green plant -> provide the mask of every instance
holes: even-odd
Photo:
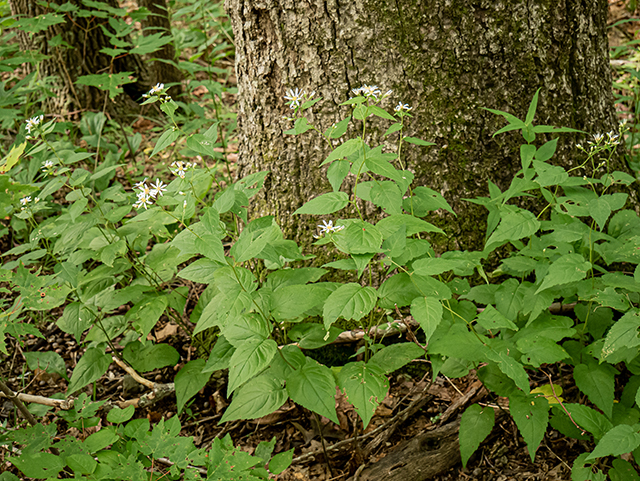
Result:
[[[633,451],[637,465],[640,454],[639,366],[640,220],[635,212],[626,208],[626,189],[636,180],[625,172],[609,172],[609,162],[618,142],[618,133],[599,135],[575,153],[582,161],[570,170],[551,164],[558,139],[540,142],[540,136],[577,131],[534,124],[538,92],[524,120],[496,110],[508,123],[495,135],[518,130],[524,140],[520,149],[521,169],[504,192],[490,182],[489,196],[470,200],[489,211],[485,248],[478,252],[446,252],[438,256],[428,239],[442,230],[425,220],[433,211],[453,211],[441,193],[413,183],[413,175],[402,160],[406,148],[428,148],[435,144],[405,135],[405,121],[412,109],[400,102],[392,113],[382,107],[391,93],[364,84],[342,107],[350,113],[326,130],[310,123],[304,113],[322,100],[297,89],[286,92],[294,123],[287,135],[322,134],[332,151],[322,162],[332,189],[304,204],[294,215],[323,216],[314,244],[333,250],[336,260],[317,267],[294,241],[286,239],[272,216],[249,219],[249,203],[262,186],[266,173],[259,172],[233,183],[225,152],[234,119],[221,108],[223,85],[191,61],[188,73],[205,73],[208,80],[192,80],[193,88],[205,86],[212,96],[208,112],[196,102],[170,98],[160,83],[145,96],[144,104],[157,104],[168,120],[149,157],[156,159],[169,150],[164,169],[157,165],[155,179],[121,180],[115,175],[128,153],[134,156],[142,141],[126,133],[127,149],[117,146],[104,113],[85,113],[78,128],[33,114],[19,130],[0,167],[0,211],[10,219],[1,232],[14,243],[1,270],[0,334],[21,342],[27,335],[40,336],[41,312],[64,308],[55,324],[87,349],[70,375],[67,395],[75,407],[57,416],[78,430],[96,426],[105,403],[90,403],[85,390],[105,374],[113,361],[139,374],[180,363],[181,352],[150,337],[160,320],[174,321],[210,357],[187,361],[174,377],[178,413],[197,414],[189,403],[217,371],[228,369],[227,395],[232,399],[220,422],[259,418],[279,409],[288,399],[337,423],[335,387],[346,393],[366,428],[389,387],[388,375],[416,359],[429,360],[434,378],[440,373],[457,378],[473,369],[495,397],[508,398],[510,412],[533,457],[549,425],[569,437],[597,443],[574,462],[574,480],[602,479],[607,467],[612,478],[629,467],[620,456]],[[152,427],[129,408],[108,412],[110,424],[82,441],[66,436],[55,442],[56,424],[17,427],[2,439],[20,446],[21,453],[8,459],[27,476],[49,478],[63,471],[82,479],[123,479],[131,473],[228,479],[235,475],[263,477],[275,443],[262,444],[254,458],[233,449],[230,439],[216,440],[209,453],[194,447],[192,439],[178,436],[181,426],[177,416]],[[360,358],[339,366],[317,363],[310,352],[332,343],[340,334],[339,321],[351,322],[365,332]],[[462,415],[460,440],[463,465],[493,428],[494,408],[474,404]],[[177,16],[197,13],[206,25],[181,39],[182,50],[198,47],[207,24],[220,16],[200,2],[176,12]],[[417,330],[411,341],[384,346],[371,329],[392,322]],[[589,401],[581,404],[565,402],[555,367],[561,364],[573,367],[573,381]],[[29,365],[67,376],[64,358],[52,353],[26,356]],[[391,123],[383,137],[396,148],[368,145],[368,123],[371,116]],[[126,79],[117,76],[109,85],[94,77],[83,80],[114,95]],[[183,280],[206,285],[194,308]],[[291,462],[290,452],[277,454],[268,465],[274,474]],[[548,310],[555,300],[575,306],[571,317]],[[509,251],[494,272],[485,272],[487,257]],[[380,220],[366,220],[362,214],[365,202],[380,210]],[[321,281],[330,270],[342,270],[349,282]],[[535,212],[519,206],[517,200],[524,196],[539,199]],[[379,286],[373,282],[372,269],[386,269],[388,276]],[[33,93],[12,86],[13,103]],[[213,349],[199,335],[216,332]],[[125,32],[124,12],[117,12],[115,24]],[[22,28],[45,28],[45,23],[24,22]],[[6,122],[28,117],[17,109]],[[237,472],[223,473],[232,457]],[[205,46],[191,60],[210,53]],[[225,56],[225,45],[211,55]]]

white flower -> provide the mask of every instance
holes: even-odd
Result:
[[[134,188],[138,189],[142,189],[145,185],[147,180],[147,177],[145,177],[144,180],[141,181],[134,184]]]
[[[40,198],[39,197],[35,197],[34,199],[34,203],[38,203],[40,200]]]
[[[295,91],[293,89],[289,89],[286,93],[284,97],[289,103],[291,109],[293,109],[300,106],[300,102],[305,100],[307,95],[306,91],[300,91],[299,88],[296,88]]]
[[[607,143],[611,145],[618,145],[619,143],[619,134],[616,134],[615,131],[611,131],[607,133],[608,138],[608,142]]]
[[[150,196],[143,192],[141,192],[137,194],[138,201],[133,204],[133,208],[139,209],[143,207],[147,209],[149,205],[152,205],[152,202]]]
[[[52,169],[54,165],[53,161],[49,160],[48,160],[44,162],[42,166],[42,169],[44,172],[48,171]]]
[[[173,174],[184,180],[186,174],[186,170],[196,165],[189,162],[176,161],[171,164],[170,169]]]
[[[155,198],[157,196],[163,196],[163,193],[166,192],[167,185],[158,179],[156,179],[156,183],[155,184],[151,183],[150,186],[151,186],[150,195]]]
[[[41,116],[35,116],[27,120],[26,123],[25,127],[28,133],[31,134],[32,130],[33,129],[39,125],[43,120],[43,115],[39,115]]]
[[[352,90],[353,94],[360,95],[367,97],[372,97],[376,99],[380,96],[382,92],[378,86],[372,85],[370,86],[365,84],[360,87]]]
[[[26,206],[32,200],[30,196],[26,196],[21,199],[20,198],[20,203],[22,206]]]
[[[593,135],[593,138],[596,144],[598,144],[604,139],[604,135],[599,133]]]
[[[157,83],[155,86],[150,89],[149,94],[149,95],[153,95],[158,93],[162,91],[164,88],[164,84],[162,83]]]
[[[338,225],[334,226],[332,220],[328,221],[329,222],[322,220],[323,224],[317,226],[319,229],[319,234],[332,233],[338,232],[345,228],[343,227],[345,226],[340,226]]]
[[[412,110],[412,106],[411,108],[408,104],[402,104],[402,102],[399,102],[397,106],[393,109],[397,112],[405,111],[408,112]]]

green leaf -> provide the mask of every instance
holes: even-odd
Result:
[[[380,372],[376,366],[371,366],[361,361],[354,363],[350,363],[342,367],[338,376],[338,385],[345,393],[349,401],[355,408],[363,422],[364,428],[367,427],[378,405],[383,400],[387,393],[389,386],[387,378]]]
[[[222,331],[224,336],[230,344],[237,348],[241,347],[247,340],[257,340],[261,341],[268,338],[273,328],[272,324],[263,318],[260,314],[253,312],[247,313],[243,312],[235,317],[232,323],[224,327]]]
[[[294,124],[294,128],[284,131],[284,134],[289,135],[299,135],[304,133],[313,128],[312,126],[308,124],[308,121],[306,117],[302,117],[297,119]]]
[[[536,146],[529,144],[522,144],[520,147],[520,153],[522,169],[525,170],[530,166],[533,158],[536,152]]]
[[[145,339],[151,331],[154,328],[160,317],[164,312],[168,305],[168,301],[166,296],[161,296],[159,297],[154,297],[135,304],[136,305],[127,312],[126,319],[132,321],[132,326],[139,332],[142,338]]]
[[[514,381],[518,387],[526,393],[529,393],[530,389],[528,376],[523,366],[504,351],[489,350],[487,353],[487,357],[496,363],[501,371]]]
[[[396,170],[390,162],[390,160],[394,160],[397,156],[394,154],[388,154],[382,153],[382,147],[378,147],[371,150],[366,154],[365,164],[369,170],[376,174],[380,175],[399,182],[402,180],[402,172]]]
[[[418,138],[406,136],[403,139],[404,141],[415,145],[424,146],[431,146],[436,145],[436,144],[432,142],[428,142]]]
[[[64,332],[73,335],[77,342],[80,342],[83,332],[91,327],[95,316],[81,303],[75,302],[67,305],[64,310],[62,317],[58,319],[57,324],[60,329]]]
[[[177,408],[178,415],[180,414],[186,402],[205,386],[212,374],[202,372],[205,366],[205,361],[202,359],[197,359],[187,363],[178,373],[175,378],[175,388]]]
[[[206,258],[199,259],[189,265],[178,273],[178,277],[198,283],[207,284],[212,283],[214,279],[214,272],[220,267],[220,263]]]
[[[242,232],[230,251],[230,255],[234,257],[237,263],[241,263],[258,256],[266,246],[282,238],[282,233],[279,228],[270,217],[265,220],[271,220],[269,227],[252,229],[251,227],[254,221],[247,226]],[[263,219],[256,219],[258,221]]]
[[[277,345],[275,341],[271,339],[260,340],[255,338],[248,340],[238,347],[230,359],[229,376],[229,383],[227,388],[228,396],[237,388],[252,378],[267,367],[277,352]]]
[[[544,144],[536,151],[535,156],[536,160],[544,162],[552,158],[555,153],[557,147],[558,137],[549,141]]]
[[[488,305],[478,316],[477,322],[484,328],[488,330],[497,330],[505,328],[517,331],[518,327],[514,323],[504,316],[492,306]]]
[[[578,364],[574,369],[573,376],[578,388],[598,407],[610,418],[612,418],[614,398],[614,382],[615,370],[610,365],[593,363],[588,364]]]
[[[27,33],[34,34],[46,30],[51,26],[66,22],[65,21],[65,16],[55,13],[49,13],[45,14],[41,14],[33,17],[26,17],[20,19],[11,25],[12,28],[15,28]]]
[[[87,454],[73,454],[66,457],[65,460],[68,466],[77,474],[92,474],[95,470],[98,464],[96,460],[91,456]]]
[[[348,283],[341,286],[329,295],[324,304],[323,315],[325,329],[327,329],[339,318],[344,318],[347,320],[354,320],[358,321],[368,314],[375,306],[377,299],[377,294],[376,290],[370,287],[363,287],[355,283]]]
[[[414,188],[411,196],[404,199],[404,208],[407,212],[419,217],[426,216],[429,212],[441,209],[445,210],[453,214],[455,214],[452,208],[440,193],[432,189],[423,186],[419,186]]]
[[[242,419],[243,420],[260,418],[277,410],[288,400],[288,394],[281,382],[268,375],[261,375],[241,387],[234,393],[232,401],[220,421],[220,423]]]
[[[593,434],[596,439],[600,439],[603,435],[613,427],[612,423],[601,413],[587,406],[580,404],[565,403],[564,406],[571,415],[574,421],[583,429]]]
[[[100,430],[86,438],[83,444],[86,449],[91,453],[95,453],[103,449],[121,439],[116,433],[113,427],[108,427]]]
[[[339,425],[339,421],[335,409],[335,402],[336,384],[331,370],[325,366],[318,363],[310,358],[306,358],[306,364],[299,369],[293,371],[287,376],[286,383],[287,390],[292,400],[298,404],[329,419]]]
[[[534,95],[530,104],[525,120],[525,124],[527,125],[531,125],[535,116],[536,111],[538,102],[538,96],[540,91],[540,87]]]
[[[298,317],[322,302],[329,296],[330,292],[322,285],[293,285],[280,288],[273,293],[271,304],[273,316],[278,320],[293,319]]]
[[[471,455],[475,452],[482,442],[492,431],[495,421],[495,414],[492,408],[479,406],[478,404],[474,404],[465,410],[461,417],[460,424],[459,440],[460,444],[460,452],[464,469]]]
[[[96,348],[89,348],[82,357],[74,369],[71,378],[67,392],[71,394],[80,389],[95,381],[105,374],[111,362],[111,356],[102,349]]]
[[[333,192],[324,194],[314,198],[306,203],[294,212],[294,215],[298,214],[327,215],[343,209],[348,203],[348,195],[343,192]]]
[[[228,369],[231,358],[236,349],[228,342],[224,336],[219,336],[210,354],[206,364],[202,371],[203,373],[216,371],[224,369]]]
[[[402,123],[398,122],[396,122],[389,127],[383,136],[385,137],[389,135],[398,131],[402,130],[403,126]]]
[[[521,239],[525,237],[531,236],[537,232],[541,224],[536,218],[534,214],[528,211],[520,210],[516,212],[509,212],[503,215],[500,223],[497,228],[486,242],[485,249],[489,247],[497,247],[508,241],[513,241]]]
[[[352,222],[345,228],[333,235],[333,239],[337,248],[343,252],[349,254],[366,254],[379,252],[383,239],[383,237],[378,228],[364,221],[357,220]]]
[[[180,135],[180,131],[170,128],[164,132],[158,140],[150,156],[150,158],[159,152],[163,150],[176,140]]]
[[[301,349],[315,349],[331,343],[335,340],[342,331],[336,327],[331,327],[327,332],[321,324],[301,323],[292,326],[287,333],[288,336],[292,341],[297,342]]]
[[[345,160],[337,160],[332,163],[329,167],[327,171],[327,177],[335,193],[339,190],[344,180],[349,173],[350,165],[349,161]]]
[[[425,352],[421,347],[414,343],[408,343],[406,342],[387,346],[375,353],[373,357],[369,360],[368,365],[372,367],[376,367],[379,371],[388,374],[394,372],[415,359],[423,357]]]
[[[638,337],[638,330],[640,326],[640,310],[634,308],[613,324],[606,336],[602,350],[601,360],[604,361],[609,356],[619,350],[625,348],[634,348],[640,345],[640,340]]]
[[[402,225],[395,233],[390,236],[383,242],[381,247],[384,253],[388,256],[394,258],[402,255],[405,251],[407,244],[406,225]]]
[[[56,373],[68,380],[64,359],[57,353],[52,351],[39,352],[24,352],[23,354],[30,370],[40,369],[48,373]]]
[[[263,284],[263,288],[271,289],[274,291],[286,286],[293,285],[305,284],[309,282],[314,282],[320,279],[323,275],[327,273],[327,270],[320,268],[298,268],[296,269],[282,269],[272,272],[267,277],[267,281]]]
[[[167,366],[174,366],[179,362],[180,356],[177,350],[168,344],[154,344],[148,343],[145,345],[138,341],[127,343],[123,352],[124,359],[131,364],[134,369],[139,372],[147,372]]]
[[[123,409],[115,407],[107,413],[107,421],[116,424],[125,422],[132,418],[136,408],[132,405],[130,405]]]
[[[589,201],[587,205],[588,210],[590,215],[596,222],[601,232],[604,229],[606,222],[611,214],[612,210],[607,200],[601,197],[599,197]]]
[[[294,448],[277,454],[269,461],[268,468],[271,473],[277,475],[281,473],[290,466],[293,458]]]
[[[172,41],[172,37],[167,35],[165,36],[163,32],[151,34],[147,33],[143,35],[138,36],[136,46],[129,51],[130,56],[132,54],[144,55],[155,52],[165,45]]]
[[[399,215],[391,215],[380,220],[376,225],[383,238],[385,239],[397,231],[402,225],[406,225],[408,237],[421,232],[433,232],[443,234],[445,232],[433,225],[423,220],[407,214],[401,214]]]
[[[10,457],[9,460],[13,464],[26,476],[33,479],[56,479],[58,473],[66,466],[61,457],[45,452],[37,452],[39,453],[24,454],[19,457]]]
[[[561,257],[551,264],[548,271],[536,293],[552,287],[578,281],[583,279],[587,276],[587,272],[591,269],[591,263],[585,260],[583,256],[579,254],[566,254]]]
[[[26,141],[18,145],[13,145],[10,151],[4,159],[0,166],[0,174],[8,173],[12,168],[15,165],[19,162],[21,154],[22,155],[27,144]]]
[[[134,74],[131,72],[121,72],[119,73],[109,73],[85,75],[78,77],[75,83],[79,85],[84,85],[96,87],[102,90],[109,92],[109,96],[112,100],[119,94],[124,92],[120,85],[133,83],[137,80],[129,78]]]
[[[531,365],[537,368],[542,364],[553,364],[570,357],[568,353],[559,345],[553,340],[546,337],[539,336],[527,337],[519,338],[516,344],[517,347],[523,354],[521,361],[526,364]]]
[[[370,192],[372,202],[377,206],[383,209],[388,215],[398,214],[402,214],[402,195],[397,185],[391,181],[380,181],[373,186]]]
[[[532,463],[534,461],[535,453],[546,432],[549,416],[549,405],[547,400],[543,396],[527,395],[520,392],[515,392],[509,398],[509,406],[510,412],[517,426],[527,445],[527,446]]]
[[[622,424],[614,427],[606,433],[598,443],[595,449],[587,458],[587,460],[595,459],[606,456],[618,456],[635,450],[640,444],[640,433],[638,433],[638,425],[632,426],[626,424]]]
[[[609,470],[608,475],[611,481],[640,481],[640,477],[637,471],[631,463],[627,461],[620,459],[614,459],[612,462],[613,469]]]
[[[336,124],[332,125],[324,132],[324,136],[332,139],[336,139],[340,137],[346,133],[348,126],[349,122],[351,119],[350,115],[344,119]]]
[[[415,273],[421,276],[432,276],[441,274],[454,269],[459,262],[454,259],[448,259],[440,257],[431,257],[419,259],[413,262],[412,267]]]
[[[396,118],[392,115],[387,112],[387,111],[376,105],[373,105],[369,106],[369,113],[373,114],[382,118],[393,121],[396,121]]]
[[[441,303],[437,298],[431,297],[416,297],[411,303],[411,313],[414,318],[420,325],[426,336],[425,342],[428,343],[431,337],[435,331],[442,319],[443,313],[443,308]]]
[[[348,157],[363,148],[363,143],[361,138],[356,138],[354,139],[350,139],[345,142],[333,150],[325,160],[321,164],[321,166],[325,165],[330,162]]]

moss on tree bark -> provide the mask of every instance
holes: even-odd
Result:
[[[430,219],[443,227],[449,237],[441,248],[473,249],[481,246],[487,212],[462,200],[486,194],[488,179],[504,190],[520,167],[519,146],[523,137],[513,132],[493,138],[492,134],[504,125],[504,120],[486,111],[483,107],[507,111],[523,118],[535,91],[541,89],[536,123],[570,127],[593,133],[618,129],[612,100],[606,27],[607,3],[570,0],[536,2],[417,0],[358,0],[354,1],[226,0],[236,39],[236,68],[238,77],[240,144],[238,176],[261,170],[272,171],[253,209],[257,215],[275,214],[289,235],[308,245],[318,219],[294,219],[291,213],[314,195],[331,190],[319,165],[330,151],[322,139],[309,133],[296,137],[282,134],[292,125],[281,117],[291,112],[282,98],[287,87],[315,91],[324,98],[309,118],[323,129],[347,115],[350,108],[337,105],[349,98],[351,89],[365,83],[395,90],[389,108],[399,101],[414,106],[407,134],[437,143],[436,147],[412,147],[405,150],[410,167],[416,174],[416,185],[425,185],[440,191],[458,214]],[[583,156],[574,148],[577,136],[564,134],[553,162],[566,166],[577,166]],[[369,145],[378,145],[382,127],[369,129]],[[626,170],[621,159],[615,159],[615,168]]]

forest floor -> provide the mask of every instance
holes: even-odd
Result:
[[[471,404],[478,403],[506,412],[506,400],[492,396],[481,386],[474,372],[456,379],[437,377],[432,383],[427,364],[416,363],[392,375],[388,397],[384,399],[367,429],[361,432],[359,419],[350,404],[339,393],[336,398],[339,426],[324,418],[317,419],[311,412],[289,402],[276,412],[257,420],[218,424],[227,405],[225,376],[214,379],[200,392],[180,415],[184,435],[193,435],[198,447],[208,447],[216,437],[229,433],[235,445],[251,454],[259,442],[277,437],[275,453],[295,448],[293,465],[276,478],[281,481],[308,480],[386,479],[390,481],[404,476],[404,481],[415,479],[403,475],[403,464],[399,463],[389,471],[375,473],[375,463],[395,452],[418,435],[457,423],[462,412]],[[441,472],[431,479],[443,481],[466,480],[493,481],[522,480],[570,480],[573,461],[581,453],[594,447],[566,437],[552,429],[548,430],[532,462],[523,440],[510,416],[500,416],[492,433],[482,444],[463,470],[457,450],[448,453],[441,467]],[[0,364],[0,376],[13,385],[26,384],[21,392],[48,397],[66,391],[66,381],[59,376],[39,372],[24,382],[25,365],[18,348],[15,356]],[[147,374],[147,379],[165,383],[172,382],[176,371],[186,362],[198,356],[188,336],[175,325],[166,320],[157,325],[154,334],[158,342],[168,342],[180,352],[183,362],[174,368],[163,368]],[[44,329],[45,339],[30,338],[22,350],[57,351],[69,366],[74,366],[81,355],[81,349],[74,339],[51,323]],[[114,365],[94,388],[98,400],[124,401],[142,395],[141,386],[128,381],[118,366]],[[150,406],[136,411],[136,416],[146,416],[153,422],[176,415],[175,397],[169,396]],[[636,23],[629,22],[610,29],[611,44],[617,46],[636,37]],[[633,16],[620,3],[610,6],[610,25]],[[580,402],[583,396],[575,386],[563,385],[563,398],[568,402]],[[10,401],[0,402],[0,422],[13,419],[15,411]],[[356,343],[339,347],[346,360],[359,347]],[[45,421],[62,423],[51,409],[45,416]],[[83,438],[95,432],[96,427],[78,432],[69,433]],[[366,465],[372,466],[371,475],[357,469]],[[437,441],[426,447],[436,449],[441,447]],[[139,125],[142,132],[150,126]],[[190,289],[198,289],[198,285],[189,285]],[[547,379],[541,375],[541,385]]]

